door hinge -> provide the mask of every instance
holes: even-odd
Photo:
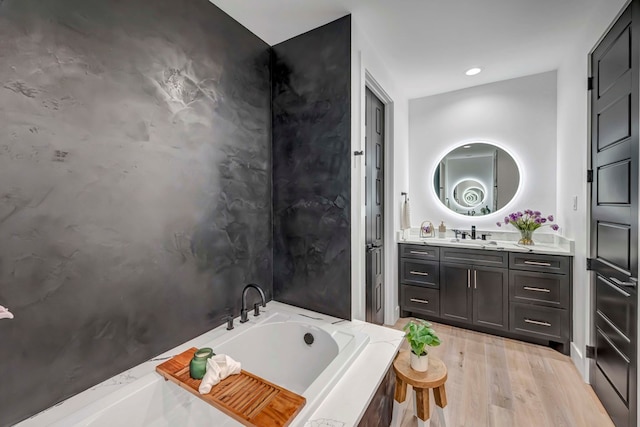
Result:
[[[594,89],[594,78],[592,77],[588,77],[587,86],[588,90],[590,91]]]
[[[587,170],[587,182],[589,183],[593,183],[593,178],[594,178],[593,174],[593,170],[589,169],[591,170]]]
[[[586,348],[586,358],[591,359],[595,359],[595,348],[596,347],[587,345]]]
[[[593,259],[591,258],[587,258],[586,263],[586,269],[587,271],[591,271],[593,268]]]

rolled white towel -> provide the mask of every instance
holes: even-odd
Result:
[[[219,354],[207,359],[206,372],[199,387],[200,394],[206,394],[211,391],[212,387],[229,376],[240,374],[241,370],[241,363],[224,354]]]

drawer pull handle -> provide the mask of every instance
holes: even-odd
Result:
[[[533,320],[525,318],[524,321],[524,322],[541,326],[549,327],[553,326],[550,323],[546,322]]]
[[[525,259],[524,264],[539,266],[551,267],[551,264],[546,262],[542,262],[526,260]]]
[[[424,276],[428,276],[429,274],[430,273],[422,272],[414,271],[410,271],[410,274]]]
[[[616,286],[612,286],[611,283],[602,277],[598,276],[598,280],[600,280],[606,284],[608,286],[626,297],[630,297],[632,295],[631,294]]]
[[[610,281],[611,281],[614,283],[619,286],[628,287],[634,287],[637,285],[633,281],[627,282],[620,281],[620,280],[614,277],[609,277]]]
[[[412,251],[414,250],[410,251],[411,254],[426,255],[431,255],[427,252],[421,251]]]
[[[540,292],[549,293],[551,292],[550,289],[545,288],[533,287],[528,286],[524,286],[523,289],[530,291]]]
[[[411,298],[410,301],[413,302],[425,304],[427,304],[430,302],[427,300],[419,299],[415,298]]]

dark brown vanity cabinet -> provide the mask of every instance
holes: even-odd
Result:
[[[406,317],[412,315],[454,325],[545,344],[551,344],[568,355],[571,333],[571,272],[572,258],[567,256],[518,253],[473,249],[400,244],[400,271],[399,275],[401,316]]]
[[[400,296],[401,316],[405,317],[412,313],[416,313],[431,316],[440,316],[440,298],[439,289],[440,285],[439,272],[439,247],[426,247],[419,245],[408,245],[402,244],[400,248],[400,262],[399,267],[400,285]]]
[[[510,328],[512,332],[523,334],[560,343],[565,347],[564,352],[568,351],[568,347],[571,337],[571,324],[572,274],[570,257],[535,254],[510,253]]]
[[[495,329],[508,330],[508,280],[507,259],[503,253],[496,252],[488,256],[478,256],[478,251],[441,248],[440,274],[441,278],[440,295],[441,318]],[[450,262],[447,260],[468,261],[468,264]]]

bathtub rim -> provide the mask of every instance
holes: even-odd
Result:
[[[360,355],[370,341],[369,335],[343,327],[341,319],[331,322],[331,317],[314,317],[287,310],[280,302],[277,307],[263,310],[264,317],[237,327],[238,331],[227,331],[225,325],[221,325],[158,356],[130,369],[134,369],[148,364],[151,370],[133,381],[91,401],[83,407],[71,409],[48,426],[56,427],[82,426],[93,420],[97,419],[106,411],[123,400],[136,394],[145,388],[152,386],[160,382],[177,386],[166,380],[155,372],[155,366],[191,347],[216,346],[237,338],[252,328],[263,325],[284,322],[300,323],[321,329],[327,332],[335,339],[336,334],[352,335],[352,339],[345,344],[338,342],[339,353],[302,394],[308,401],[289,426],[302,426],[324,401],[330,391],[340,380]],[[124,371],[111,378],[115,378],[129,371]],[[310,401],[309,395],[316,398]],[[35,418],[38,414],[24,421]]]

